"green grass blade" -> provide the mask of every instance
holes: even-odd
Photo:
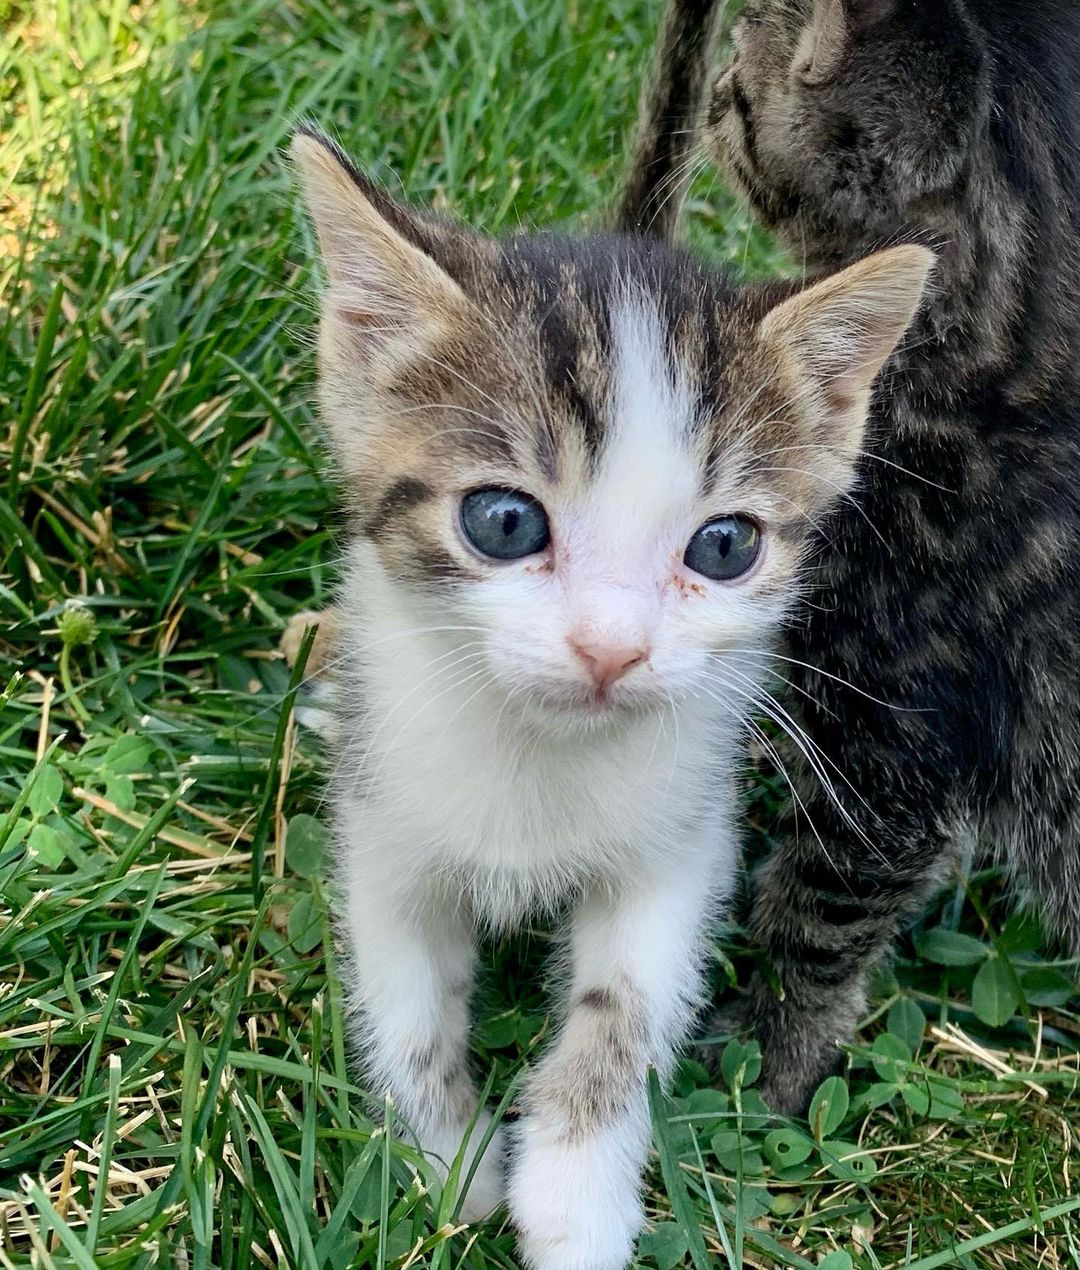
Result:
[[[1039,1213],[955,1244],[952,1248],[908,1263],[905,1270],[937,1270],[941,1267],[956,1265],[964,1258],[968,1258],[974,1253],[1019,1236],[1030,1235],[1060,1218],[1075,1212],[1080,1212],[1080,1196],[1043,1210]]]
[[[674,1214],[688,1241],[690,1255],[696,1270],[709,1270],[710,1263],[700,1225],[692,1206],[684,1175],[673,1150],[667,1114],[668,1110],[667,1102],[661,1090],[656,1070],[650,1067],[648,1075],[648,1090],[653,1136],[659,1155],[663,1179]]]
[[[45,384],[61,315],[64,292],[63,282],[58,280],[54,286],[42,324],[35,358],[27,383],[22,409],[19,416],[11,449],[8,484],[9,496],[14,505],[17,501],[25,442]]]
[[[110,1055],[107,1068],[107,1099],[105,1107],[105,1117],[102,1133],[102,1146],[99,1156],[98,1172],[86,1235],[86,1246],[92,1254],[96,1255],[105,1197],[109,1190],[109,1171],[115,1142],[121,1081],[121,1066],[119,1055]]]

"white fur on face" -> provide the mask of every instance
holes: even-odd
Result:
[[[748,509],[702,500],[703,463],[694,426],[695,394],[678,359],[672,356],[654,307],[643,298],[627,297],[613,320],[613,373],[607,432],[593,476],[578,485],[529,492],[540,498],[549,514],[552,536],[550,561],[530,559],[498,565],[487,579],[463,590],[452,600],[456,614],[486,629],[483,641],[494,679],[519,705],[540,707],[552,724],[592,723],[627,709],[654,709],[693,694],[714,653],[758,641],[763,627],[768,633],[780,614],[773,600],[758,599],[753,578],[720,583],[699,576],[682,564],[689,539],[708,519]],[[644,650],[648,655],[599,699],[574,644]]]

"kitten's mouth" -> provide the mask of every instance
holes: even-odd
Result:
[[[657,704],[636,695],[609,689],[583,690],[576,692],[545,695],[538,702],[545,711],[561,719],[570,720],[576,719],[589,724],[609,722],[636,715]]]

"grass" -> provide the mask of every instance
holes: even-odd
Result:
[[[0,1265],[80,1266],[514,1267],[513,1239],[501,1221],[470,1229],[455,1221],[455,1190],[386,1130],[347,1062],[342,997],[328,925],[317,746],[292,725],[289,673],[274,651],[288,616],[328,596],[336,554],[335,492],[311,409],[311,250],[279,154],[293,119],[312,112],[389,184],[487,227],[594,223],[613,194],[655,19],[655,4],[346,0],[5,0],[0,5],[0,974]],[[984,873],[959,880],[902,946],[844,1080],[825,1088],[808,1124],[770,1118],[754,1091],[756,1052],[729,1045],[718,1086],[687,1060],[671,1098],[653,1089],[656,1153],[638,1265],[887,1267],[1080,1266],[1076,1131],[1080,1007],[1074,970],[1046,958],[1031,927],[1005,919],[998,878]],[[543,931],[490,952],[476,1036],[476,1069],[506,1106],[517,1072],[547,1035]],[[745,273],[771,273],[783,263],[721,189],[706,181],[693,201],[694,241]],[[717,982],[743,980],[751,959],[737,933],[717,949]],[[765,838],[776,794],[763,780],[748,802],[757,840]]]

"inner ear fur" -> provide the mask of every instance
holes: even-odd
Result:
[[[902,339],[919,308],[935,259],[933,252],[911,244],[877,253],[793,296],[772,309],[758,325],[758,338],[779,376],[796,415],[810,423],[821,442],[850,457],[860,450],[874,382]]]
[[[295,134],[290,151],[318,237],[328,282],[324,303],[332,314],[360,333],[375,337],[408,330],[415,334],[449,328],[469,313],[470,303],[457,283],[431,253],[438,239],[433,228],[361,175],[333,142],[309,128]]]

